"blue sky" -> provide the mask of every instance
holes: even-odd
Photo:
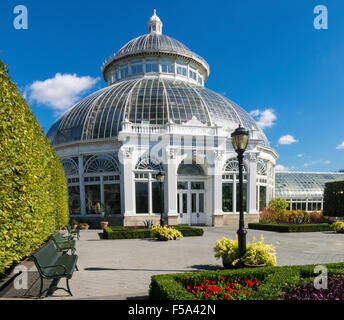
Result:
[[[147,22],[154,8],[164,24],[163,33],[175,38],[206,59],[212,72],[205,86],[224,95],[253,114],[262,125],[269,140],[280,156],[277,162],[282,170],[287,169],[298,171],[337,171],[344,168],[344,36],[344,0],[279,0],[173,1],[128,1],[100,0],[94,1],[68,0],[0,0],[0,59],[9,65],[11,77],[31,103],[31,107],[46,133],[63,109],[90,93],[107,85],[101,77],[100,68],[102,62],[131,39],[147,32]],[[28,30],[16,30],[12,24],[16,15],[12,12],[16,5],[25,5],[28,10]],[[318,5],[325,5],[328,10],[328,30],[315,30],[313,23],[315,16],[314,7]],[[66,97],[52,104],[50,95],[40,96],[45,87],[58,86],[54,94]]]

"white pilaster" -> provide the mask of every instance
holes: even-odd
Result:
[[[121,147],[120,151],[121,173],[122,171],[121,178],[121,203],[123,203],[123,215],[135,215],[135,189],[133,171],[132,157],[133,147]]]
[[[81,215],[86,215],[86,211],[85,194],[85,190],[83,172],[84,172],[83,161],[83,157],[84,156],[80,155],[78,157],[78,171],[79,175],[80,191],[80,197],[81,211]]]
[[[257,185],[257,153],[253,153],[249,154],[249,164],[248,185],[248,213],[251,214],[256,214],[260,211],[257,210],[256,185]]]

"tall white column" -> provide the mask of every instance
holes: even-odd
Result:
[[[173,216],[178,217],[177,206],[177,171],[176,154],[177,150],[175,148],[171,148],[167,150],[167,164],[165,167],[165,178],[167,178],[164,185],[164,195],[165,203],[167,203],[167,208],[164,210],[167,211],[167,217]]]
[[[122,171],[121,178],[121,201],[123,204],[122,209],[123,207],[123,215],[135,215],[135,189],[133,172],[132,155],[133,147],[121,147],[120,151],[121,173]]]
[[[212,188],[213,210],[213,214],[217,215],[221,215],[223,214],[222,205],[222,163],[223,151],[218,151],[217,149],[214,153],[214,163],[212,183]]]
[[[257,209],[256,187],[257,183],[257,155],[256,153],[252,153],[250,154],[249,155],[249,164],[248,185],[248,213],[251,214],[256,214],[260,212]]]
[[[78,170],[79,176],[80,194],[80,199],[81,211],[81,215],[86,215],[85,195],[85,190],[83,173],[84,169],[83,164],[83,157],[84,156],[80,155],[78,157]]]

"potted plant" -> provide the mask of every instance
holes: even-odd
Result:
[[[90,225],[86,222],[80,222],[79,224],[79,228],[82,230],[88,230],[89,226]]]
[[[252,238],[251,242],[247,245],[245,254],[240,260],[239,256],[238,245],[238,240],[224,239],[217,241],[217,244],[214,249],[216,258],[222,258],[222,261],[224,268],[228,269],[242,266],[250,268],[257,267],[276,266],[276,262],[275,249],[273,246],[264,244],[261,236],[261,241],[255,242],[255,238]]]
[[[111,208],[109,206],[105,206],[102,204],[101,204],[98,202],[95,209],[96,213],[101,215],[102,219],[100,222],[101,229],[103,229],[108,226],[109,222],[108,219],[107,219],[111,212]]]
[[[73,230],[76,230],[78,226],[78,221],[75,219],[71,219],[70,221],[70,225]]]

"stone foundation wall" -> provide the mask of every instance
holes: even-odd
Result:
[[[144,226],[144,222],[147,220],[152,220],[154,224],[155,225],[160,223],[160,216],[142,216],[136,215],[138,216],[124,216],[123,222],[123,226]]]
[[[227,226],[238,227],[239,225],[239,214],[225,214],[227,215],[223,215],[223,226]],[[259,222],[259,214],[244,214],[245,227],[247,227],[248,223],[252,223]]]

